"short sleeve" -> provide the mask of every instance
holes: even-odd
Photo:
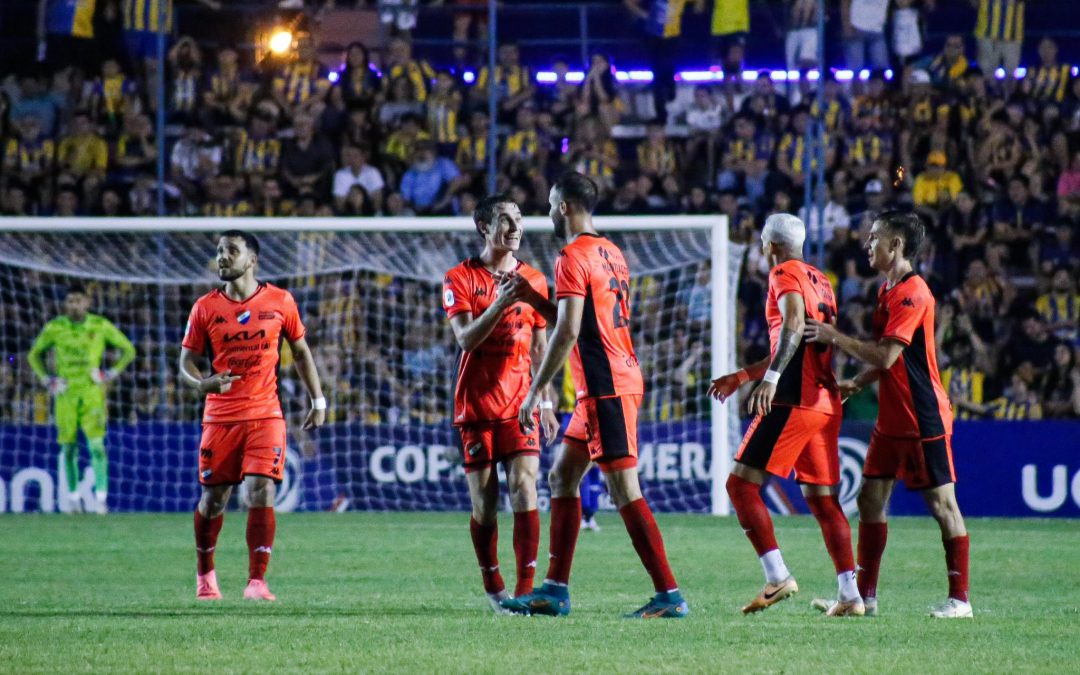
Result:
[[[444,280],[442,304],[448,318],[464,312],[473,312],[472,297],[469,292],[462,274],[456,269],[448,272]]]
[[[582,260],[571,253],[563,252],[557,259],[555,265],[555,275],[556,297],[558,299],[571,296],[586,297],[588,289],[588,271]]]
[[[291,293],[286,292],[283,310],[283,331],[285,336],[289,342],[295,342],[303,338],[306,333],[306,329],[300,317],[299,310],[294,298]]]
[[[769,294],[778,301],[784,295],[791,292],[802,293],[802,288],[798,279],[791,269],[786,269],[782,266],[777,266],[770,272],[769,279]]]
[[[927,307],[928,298],[924,295],[919,293],[902,294],[898,293],[889,300],[888,315],[882,339],[889,338],[897,340],[906,345],[910,345],[916,330],[921,326]]]
[[[188,349],[197,353],[204,353],[206,350],[208,335],[204,315],[202,311],[201,304],[197,302],[192,308],[189,318],[186,325],[182,344],[183,348]]]

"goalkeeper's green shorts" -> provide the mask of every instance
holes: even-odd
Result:
[[[106,431],[107,415],[104,391],[102,387],[95,385],[82,385],[69,388],[55,397],[55,421],[58,433],[58,444],[72,444],[76,442],[80,427],[88,441],[104,439]]]

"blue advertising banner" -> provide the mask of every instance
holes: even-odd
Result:
[[[355,425],[328,425],[312,437],[290,438],[286,477],[278,492],[278,507],[283,510],[327,510],[336,504],[364,510],[468,510],[468,498],[455,430],[445,427]],[[1080,517],[1080,422],[957,422],[953,443],[960,506],[966,516]],[[107,446],[110,460],[110,509],[118,511],[189,511],[198,499],[197,465],[200,425],[154,422],[135,425],[110,424]],[[645,494],[657,511],[707,513],[710,509],[709,427],[694,421],[642,425],[639,430],[640,468]],[[0,425],[0,512],[68,510],[71,496],[64,481],[58,479],[58,451],[52,426]],[[842,500],[848,513],[855,513],[855,500],[872,425],[846,422],[841,436]],[[778,513],[806,513],[805,503],[793,481],[774,481],[765,491],[767,503]],[[890,509],[896,515],[925,515],[921,497],[897,485]],[[76,497],[92,504],[93,475],[84,453]],[[546,473],[552,452],[542,454],[540,507],[547,507]]]

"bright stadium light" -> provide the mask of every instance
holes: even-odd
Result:
[[[471,84],[475,81],[476,77],[474,71],[465,71],[463,74],[463,79],[466,84]]]
[[[293,36],[291,32],[287,30],[277,30],[271,36],[269,42],[269,49],[276,54],[283,54],[287,52],[291,49],[293,42]]]

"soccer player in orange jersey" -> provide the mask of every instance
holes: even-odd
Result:
[[[968,596],[969,537],[955,497],[955,474],[951,449],[952,417],[950,403],[939,377],[935,345],[935,300],[924,280],[914,272],[912,263],[925,237],[925,227],[915,213],[891,211],[878,216],[872,226],[867,244],[870,265],[885,276],[873,317],[873,341],[861,341],[845,335],[827,323],[807,321],[806,336],[809,341],[835,346],[870,366],[853,380],[839,383],[842,394],[846,396],[879,379],[879,412],[863,468],[864,480],[859,496],[858,586],[867,604],[867,613],[876,614],[878,572],[887,537],[886,507],[896,480],[903,480],[909,489],[919,490],[941,531],[947,567],[949,593],[947,601],[930,613],[937,618],[969,618],[973,615]]]
[[[513,542],[517,572],[515,596],[532,592],[540,530],[536,491],[540,446],[539,427],[523,433],[518,424],[517,411],[529,388],[533,371],[547,347],[546,320],[527,300],[531,295],[546,299],[549,287],[543,274],[515,257],[523,235],[521,211],[508,195],[498,194],[484,198],[474,212],[474,223],[485,244],[479,256],[465,260],[445,274],[442,302],[461,350],[454,397],[454,423],[460,432],[466,477],[472,503],[471,534],[487,598],[496,612],[507,613],[498,603],[510,597],[500,574],[497,553],[497,519],[499,488],[497,463],[504,463],[514,518]],[[549,394],[541,404],[540,417],[546,442],[554,441],[560,427],[554,412],[554,396]]]
[[[517,416],[523,430],[535,427],[535,411],[543,397],[541,393],[569,357],[578,402],[550,473],[551,511],[549,565],[543,586],[531,594],[503,602],[503,606],[517,613],[565,615],[570,611],[568,584],[572,559],[581,524],[580,481],[593,460],[606,475],[609,494],[618,507],[635,549],[654,583],[655,597],[629,616],[638,618],[685,617],[689,611],[669,566],[660,531],[640,490],[637,466],[637,413],[643,393],[643,380],[630,336],[629,270],[623,254],[615,244],[598,234],[590,217],[597,200],[597,186],[584,175],[574,172],[563,175],[550,190],[549,200],[556,236],[567,242],[555,264],[557,306],[533,298],[534,303],[555,327],[548,349]]]
[[[807,317],[828,323],[837,315],[833,290],[824,273],[802,260],[805,226],[800,219],[787,213],[768,216],[761,234],[763,251],[770,265],[766,313],[770,338],[770,356],[748,367],[714,380],[709,393],[723,402],[747,381],[761,380],[750,396],[747,409],[755,416],[739,448],[726,488],[740,523],[757,552],[767,580],[762,592],[742,609],[745,614],[760,611],[798,592],[798,585],[785,564],[775,537],[770,515],[759,493],[769,475],[787,478],[793,470],[812,514],[819,524],[838,578],[838,599],[829,610],[831,616],[863,615],[865,607],[856,586],[850,526],[839,504],[836,488],[840,481],[838,443],[842,412],[841,403],[831,364],[832,350],[824,345],[808,345],[802,336]]]
[[[217,246],[218,271],[225,285],[199,298],[192,308],[182,345],[179,371],[184,382],[206,395],[198,474],[203,490],[194,518],[197,559],[197,599],[221,599],[214,569],[214,552],[226,505],[234,485],[244,483],[249,499],[247,538],[249,550],[249,580],[243,598],[257,600],[275,600],[264,580],[275,533],[274,499],[277,485],[283,477],[286,460],[286,427],[277,393],[277,373],[280,339],[287,340],[292,350],[298,374],[313,402],[303,427],[311,430],[324,423],[326,406],[312,353],[305,339],[305,329],[291,293],[254,278],[260,248],[254,235],[234,230],[222,233]],[[207,377],[198,362],[204,353],[210,361],[211,373]]]

